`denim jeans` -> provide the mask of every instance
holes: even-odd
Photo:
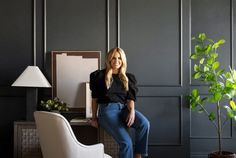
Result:
[[[128,131],[128,128],[125,121],[129,111],[126,105],[119,103],[109,103],[107,104],[100,104],[99,107],[98,120],[99,118],[99,125],[109,134],[113,137],[118,144],[119,146],[119,158],[133,158],[133,154],[135,153],[140,154],[143,156],[147,156],[148,154],[148,138],[150,126],[149,122],[146,117],[139,112],[140,111],[135,110],[135,119],[134,124],[131,126],[135,131],[134,145]]]

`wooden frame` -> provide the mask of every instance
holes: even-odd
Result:
[[[70,109],[82,109],[86,107],[87,99],[86,93],[86,85],[89,81],[89,74],[93,71],[100,69],[101,51],[52,51],[52,96],[57,97],[63,101],[67,103]]]

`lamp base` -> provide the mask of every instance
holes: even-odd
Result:
[[[26,91],[26,120],[29,121],[34,121],[34,117],[33,115],[34,111],[38,110],[37,109],[38,99],[38,88],[27,88]]]

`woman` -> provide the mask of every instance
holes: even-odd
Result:
[[[112,48],[108,53],[106,61],[106,68],[102,70],[93,71],[90,75],[90,88],[92,92],[92,112],[93,117],[91,122],[92,126],[97,128],[98,124],[108,133],[112,136],[119,145],[119,158],[133,158],[133,153],[136,158],[140,158],[143,156],[147,156],[148,148],[148,138],[150,125],[148,119],[135,109],[135,103],[137,90],[135,77],[131,74],[126,72],[127,66],[126,57],[124,51],[120,48]],[[135,140],[134,145],[127,130],[127,129],[131,127],[135,129]],[[99,107],[99,111],[97,116],[98,105]]]

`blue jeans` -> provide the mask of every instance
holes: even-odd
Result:
[[[128,131],[128,128],[125,121],[129,111],[126,105],[119,103],[110,103],[106,104],[100,104],[99,106],[99,110],[98,117],[100,126],[109,134],[113,137],[118,144],[119,146],[119,158],[133,158],[133,154],[135,153],[140,154],[143,156],[147,156],[148,154],[148,138],[150,126],[149,122],[146,117],[136,110],[135,111],[135,119],[134,123],[131,127],[136,130],[135,131],[135,137],[134,144],[133,143]]]

